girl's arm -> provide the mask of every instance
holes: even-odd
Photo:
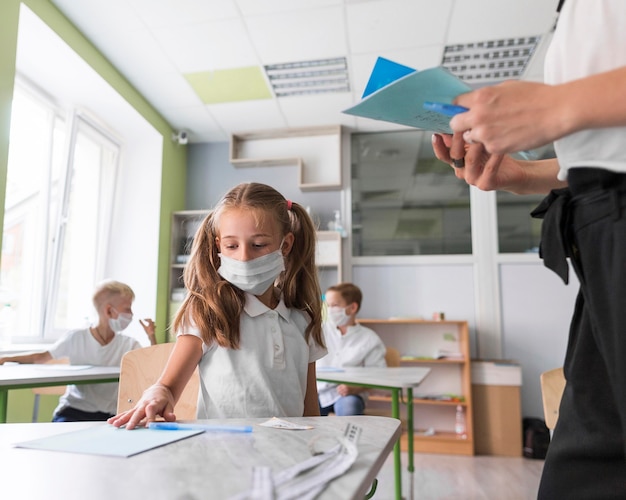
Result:
[[[161,376],[155,384],[144,391],[142,396],[133,409],[115,416],[107,421],[118,428],[124,424],[129,431],[141,423],[146,424],[160,416],[168,421],[175,421],[174,407],[202,356],[202,339],[191,335],[181,335],[177,339],[173,350]]]
[[[317,390],[315,361],[308,364],[307,382],[307,386],[304,403],[304,416],[320,416],[319,403]]]

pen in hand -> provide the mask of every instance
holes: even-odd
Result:
[[[468,108],[461,106],[456,105],[437,102],[433,102],[425,101],[423,107],[425,110],[432,111],[451,117],[457,114],[465,112],[469,110]]]

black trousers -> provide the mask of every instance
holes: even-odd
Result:
[[[564,252],[570,259],[581,285],[572,319],[564,367],[566,385],[559,412],[559,417],[546,458],[538,496],[541,500],[564,499],[626,499],[626,174],[615,174],[601,169],[584,168],[569,170],[569,192],[558,221],[546,215],[542,232],[542,246],[545,235],[560,232]],[[554,261],[554,255],[543,256],[547,266],[547,259]]]
[[[52,421],[55,422],[68,422],[91,421],[105,421],[114,415],[104,412],[88,412],[70,407],[65,407],[54,415]]]

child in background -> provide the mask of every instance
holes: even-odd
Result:
[[[98,324],[85,329],[75,330],[69,332],[55,343],[48,351],[0,358],[0,365],[6,362],[29,363],[45,363],[53,359],[68,358],[71,365],[120,366],[121,359],[126,352],[142,347],[136,339],[120,333],[133,321],[132,304],[135,297],[133,290],[126,284],[107,279],[96,287],[92,301],[98,315]],[[53,422],[84,421],[103,421],[115,414],[117,406],[118,383],[100,384],[68,385],[65,394],[60,397],[59,404],[53,414]],[[149,338],[152,345],[156,344],[154,323],[150,318],[140,322]]]
[[[342,283],[328,288],[325,295],[328,314],[328,318],[323,325],[324,340],[329,354],[318,362],[318,366],[335,367],[385,367],[386,348],[379,336],[372,330],[356,323],[356,316],[361,306],[363,292],[353,283]],[[365,408],[366,388],[342,384],[338,385],[326,382],[317,382],[321,415],[326,416],[332,411],[338,416],[362,415]]]
[[[136,407],[109,420],[111,424],[129,429],[161,417],[169,421],[175,420],[173,408],[197,365],[200,373],[200,390],[197,418],[207,418],[304,416],[319,415],[315,375],[315,361],[326,354],[321,333],[321,300],[315,260],[316,229],[303,207],[286,199],[272,187],[256,183],[244,183],[230,190],[203,221],[195,235],[189,262],[185,270],[184,280],[188,293],[172,325],[178,337],[171,356],[157,383],[146,390]]]

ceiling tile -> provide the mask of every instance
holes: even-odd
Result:
[[[287,120],[287,126],[292,127],[298,127],[330,125],[340,124],[353,127],[355,123],[354,117],[341,113],[342,110],[352,106],[352,94],[348,92],[343,93],[308,95],[282,98],[278,100],[279,106]]]
[[[541,0],[472,0],[471,2],[463,1],[457,2],[450,21],[447,40],[447,44],[504,39],[514,37],[540,35],[549,30],[553,23],[557,2]]]
[[[255,50],[249,40],[246,30],[241,19],[228,19],[220,21],[208,22],[195,25],[185,26],[176,26],[154,29],[153,33],[165,55],[183,73],[250,66],[259,64]]]
[[[218,104],[206,106],[209,111],[227,133],[236,133],[267,129],[284,128],[287,126],[285,119],[280,110],[276,100],[260,100]]]
[[[204,104],[210,104],[261,99],[269,99],[273,97],[262,69],[258,66],[246,67],[185,74],[186,78]]]
[[[343,9],[338,6],[329,8],[309,9],[293,12],[250,17],[246,21],[251,40],[254,44],[264,65],[277,63],[312,60],[343,56],[347,53],[346,39],[344,30]]]
[[[348,34],[351,51],[356,54],[396,49],[440,44],[444,42],[446,30],[452,4],[452,0],[439,0],[435,2],[428,0],[378,0],[376,1],[349,4],[346,6]]]
[[[188,132],[190,142],[224,142],[229,140],[229,135],[221,126],[205,106],[196,106],[194,107],[167,107],[163,109],[163,115],[176,130],[184,130]]]
[[[235,0],[241,11],[243,16],[252,16],[262,14],[262,15],[274,13],[291,11],[316,8],[343,4],[343,0],[265,0],[261,1],[257,0]]]
[[[170,26],[190,25],[204,22],[239,17],[239,12],[234,0],[205,1],[191,0],[127,0],[140,15],[145,25],[152,28]]]

